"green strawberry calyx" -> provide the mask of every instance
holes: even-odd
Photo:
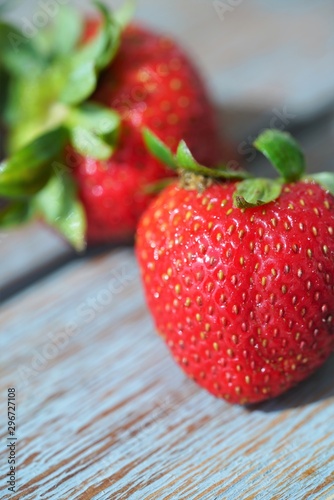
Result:
[[[144,128],[143,133],[144,143],[151,154],[172,170],[178,172],[181,178],[181,182],[183,186],[189,189],[193,189],[195,184],[198,190],[202,191],[211,183],[213,179],[232,180],[240,180],[249,178],[251,174],[242,170],[231,170],[222,165],[220,165],[215,168],[209,168],[198,163],[192,155],[186,143],[182,140],[179,144],[175,155],[149,128]],[[161,183],[152,185],[152,192],[157,192],[160,186],[163,187],[174,179],[167,179]]]
[[[244,208],[262,205],[274,201],[280,196],[282,189],[285,184],[301,181],[315,182],[319,184],[326,190],[334,194],[334,173],[327,172],[316,174],[305,175],[306,167],[305,157],[297,141],[289,133],[274,129],[267,129],[262,132],[254,142],[254,147],[266,157],[279,174],[277,179],[256,178],[242,182],[238,185],[234,195],[234,205],[240,208]]]
[[[298,143],[289,133],[274,129],[268,129],[263,131],[254,142],[254,147],[260,151],[272,164],[279,174],[278,179],[261,178],[255,177],[243,170],[230,170],[222,166],[213,169],[203,166],[196,162],[184,141],[180,142],[175,156],[163,142],[148,129],[143,132],[144,141],[150,153],[171,169],[179,172],[181,176],[181,186],[187,189],[196,189],[201,192],[214,181],[233,181],[237,182],[234,194],[234,206],[243,209],[266,204],[277,199],[280,195],[284,184],[300,181],[315,182],[334,195],[334,173],[327,172],[305,175],[305,160],[304,155]],[[189,174],[194,177],[189,181]]]
[[[99,75],[113,60],[119,49],[122,31],[132,18],[135,2],[127,0],[121,9],[112,13],[103,3],[94,1],[99,13],[99,26],[95,35],[87,40],[83,40],[85,29],[84,21],[76,9],[68,6],[60,8],[52,26],[39,31],[32,37],[25,36],[15,27],[1,20],[0,25],[0,80],[5,89],[5,102],[0,102],[0,114],[9,132],[7,148],[10,157],[0,163],[0,196],[6,200],[5,207],[0,212],[0,228],[12,224],[19,224],[34,216],[39,216],[58,229],[77,250],[82,250],[85,246],[86,223],[84,210],[77,196],[76,189],[64,160],[64,148],[69,145],[80,154],[99,160],[107,160],[117,147],[121,124],[121,119],[117,112],[89,100],[97,86]]]

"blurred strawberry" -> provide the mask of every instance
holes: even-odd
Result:
[[[37,37],[37,43],[32,43],[25,65],[31,69],[28,73],[9,61],[9,66],[20,75],[13,86],[11,102],[7,116],[11,131],[10,146],[13,156],[3,164],[0,179],[0,194],[12,199],[13,211],[22,215],[13,218],[19,222],[33,215],[38,215],[54,226],[78,248],[82,248],[87,237],[89,243],[101,243],[132,238],[139,217],[152,198],[145,190],[145,186],[170,176],[161,162],[149,155],[142,141],[142,127],[149,127],[174,150],[182,137],[188,142],[197,160],[209,165],[217,164],[222,154],[211,108],[202,80],[183,51],[171,40],[134,25],[122,29],[130,14],[126,11],[113,15],[100,3],[101,20],[91,19],[84,23],[71,13],[58,20],[53,32]],[[47,47],[48,59],[41,57],[41,47]],[[70,40],[64,41],[65,32],[71,32]],[[36,56],[32,61],[31,53]]]

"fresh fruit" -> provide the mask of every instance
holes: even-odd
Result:
[[[153,153],[166,159],[171,166],[184,170],[179,182],[173,182],[152,204],[144,214],[139,224],[137,236],[137,252],[148,305],[158,330],[166,342],[174,358],[186,374],[211,393],[232,403],[253,403],[277,396],[307,377],[323,364],[334,348],[334,173],[327,173],[304,177],[304,160],[296,142],[286,133],[268,130],[257,139],[255,146],[271,160],[282,176],[279,180],[251,179],[221,182],[234,174],[221,172],[221,181],[213,181],[211,172],[195,162],[185,144],[181,143],[175,158],[150,132],[146,131],[146,141]]]
[[[221,148],[217,135],[212,108],[200,76],[180,47],[170,39],[135,25],[129,25],[121,33],[125,15],[112,15],[100,4],[102,20],[90,19],[82,26],[72,12],[73,35],[64,45],[64,24],[68,33],[72,28],[68,15],[63,21],[59,20],[54,32],[43,43],[55,57],[49,62],[39,54],[39,46],[35,43],[29,51],[37,56],[31,61],[30,53],[26,57],[34,71],[26,72],[13,84],[11,104],[7,114],[10,131],[10,143],[16,166],[27,155],[21,151],[32,146],[36,151],[36,138],[44,133],[39,139],[38,148],[45,149],[43,140],[48,143],[50,134],[59,134],[56,154],[48,154],[33,179],[29,176],[29,186],[21,182],[20,192],[22,196],[30,195],[24,214],[40,216],[60,231],[79,249],[83,246],[85,232],[89,243],[101,243],[133,237],[138,218],[152,199],[152,195],[145,192],[145,186],[170,175],[162,163],[150,155],[144,146],[142,138],[142,127],[149,127],[174,150],[182,137],[186,139],[198,161],[213,165],[221,160]],[[9,198],[10,173],[7,162],[3,168],[7,174],[0,177],[0,195]],[[7,56],[7,65],[15,72],[20,72],[11,59]],[[27,161],[20,169],[21,173],[32,169]],[[12,204],[15,211],[15,199]]]
[[[189,61],[174,42],[136,26],[131,26],[124,31],[121,48],[114,62],[102,77],[92,99],[118,112],[122,120],[122,131],[119,145],[111,158],[104,162],[94,160],[80,155],[77,159],[77,168],[73,171],[79,187],[79,193],[87,214],[89,241],[100,241],[133,234],[139,216],[147,206],[152,197],[143,191],[144,186],[169,175],[159,162],[149,155],[143,144],[141,128],[146,125],[167,141],[168,145],[175,149],[180,139],[186,137],[193,150],[195,157],[211,165],[219,162],[220,154],[213,118],[212,108],[209,103],[201,80]]]

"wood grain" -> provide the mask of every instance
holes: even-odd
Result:
[[[171,359],[164,344],[156,334],[145,306],[133,252],[129,250],[119,250],[97,258],[74,262],[11,300],[1,312],[1,324],[5,334],[0,338],[1,366],[1,393],[5,399],[7,386],[16,386],[18,395],[18,493],[9,497],[3,478],[0,486],[1,498],[14,500],[43,498],[60,500],[135,499],[257,499],[329,499],[334,492],[334,436],[332,430],[334,415],[334,367],[333,358],[313,377],[281,398],[250,409],[229,405],[211,396],[186,379]],[[6,455],[2,447],[0,459],[2,478],[6,471]],[[1,425],[1,442],[5,443],[5,431]]]
[[[34,223],[19,229],[13,229],[5,231],[0,231],[0,256],[1,260],[0,283],[0,302],[17,290],[29,283],[39,275],[66,261],[74,253],[67,244],[55,233],[38,223]]]

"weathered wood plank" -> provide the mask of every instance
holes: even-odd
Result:
[[[0,252],[1,260],[0,283],[0,302],[9,295],[35,278],[37,273],[41,273],[49,268],[66,261],[74,253],[69,247],[59,236],[48,229],[44,228],[41,224],[36,223],[21,228],[17,230],[0,231]]]
[[[6,398],[7,387],[16,387],[18,400],[17,423],[18,492],[9,497],[3,477],[7,471],[5,446],[1,448],[1,498],[14,500],[43,498],[93,500],[102,499],[243,499],[247,500],[290,499],[330,499],[334,493],[334,436],[332,430],[334,415],[334,367],[333,358],[311,379],[277,400],[249,409],[229,405],[212,397],[187,380],[172,361],[163,343],[156,334],[145,307],[132,250],[120,250],[98,258],[74,262],[11,300],[1,312],[1,323],[4,334],[0,337],[2,398]],[[1,424],[1,442],[5,444],[6,434],[5,425]]]

